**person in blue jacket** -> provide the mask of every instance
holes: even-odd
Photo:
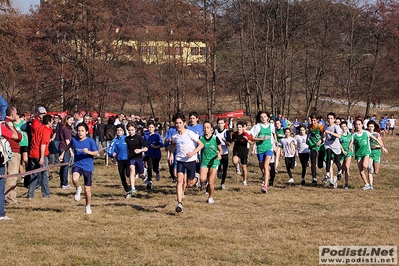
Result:
[[[147,125],[148,130],[148,134],[145,134],[144,136],[148,149],[145,153],[144,161],[146,162],[147,166],[147,171],[148,177],[147,188],[152,190],[152,172],[156,173],[156,180],[159,181],[160,179],[159,169],[159,165],[161,157],[161,149],[164,145],[161,135],[155,132],[155,124],[153,121],[149,121]]]
[[[127,145],[125,141],[124,128],[123,124],[116,125],[116,136],[111,142],[107,149],[108,156],[113,157],[117,160],[118,170],[122,184],[126,194],[130,191],[130,187],[127,183],[126,178],[129,178],[130,174],[130,170],[128,158]]]

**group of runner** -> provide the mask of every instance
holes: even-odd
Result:
[[[312,185],[318,185],[317,168],[325,168],[323,183],[330,183],[335,189],[342,177],[346,178],[343,188],[348,189],[349,171],[352,158],[356,160],[360,176],[364,182],[363,190],[373,190],[373,175],[379,173],[381,154],[389,152],[384,146],[380,132],[380,126],[372,118],[365,124],[364,119],[345,120],[337,118],[334,113],[328,113],[325,121],[314,114],[302,123],[296,121],[289,126],[283,127],[288,120],[281,116],[277,118],[264,111],[260,111],[256,117],[256,122],[249,131],[245,121],[239,121],[234,125],[231,118],[227,123],[220,117],[215,125],[208,121],[200,125],[198,113],[194,111],[189,113],[188,121],[183,113],[178,112],[173,117],[173,126],[169,127],[164,137],[157,130],[156,123],[151,120],[143,126],[133,121],[117,124],[115,137],[107,144],[106,152],[109,156],[115,158],[126,198],[137,196],[135,179],[141,177],[145,182],[147,189],[153,190],[153,172],[156,180],[160,180],[160,162],[163,148],[166,152],[170,175],[176,184],[176,195],[177,199],[176,212],[183,212],[183,200],[186,188],[196,186],[207,193],[207,201],[210,205],[215,202],[214,198],[215,182],[216,178],[221,179],[220,188],[225,189],[230,153],[237,174],[242,176],[243,185],[248,186],[248,162],[250,153],[256,154],[261,176],[261,191],[266,194],[274,183],[280,159],[284,160],[289,183],[295,183],[292,170],[296,165],[297,156],[301,165],[301,185],[306,185],[306,170],[310,163]],[[92,175],[94,168],[93,159],[100,154],[96,141],[90,138],[90,129],[86,123],[76,119],[76,135],[72,137],[58,158],[63,162],[71,147],[75,156],[72,172],[72,179],[76,189],[74,200],[79,201],[82,188],[79,184],[79,177],[83,174],[86,199],[86,214],[92,214],[90,206]],[[335,163],[337,174],[332,173]],[[67,116],[66,121],[72,120],[72,116]],[[393,133],[394,125],[388,127]],[[49,140],[45,143],[47,150]],[[353,134],[349,128],[354,128]],[[41,156],[48,154],[44,152]]]

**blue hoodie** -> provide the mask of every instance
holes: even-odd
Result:
[[[116,160],[119,161],[128,160],[127,143],[126,145],[125,138],[126,136],[124,135],[119,136],[121,137],[116,136],[111,142],[109,146],[107,148],[107,152],[108,156],[112,157],[113,153],[116,153]]]

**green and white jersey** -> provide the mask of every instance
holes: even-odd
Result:
[[[201,165],[208,165],[206,166],[219,165],[220,163],[221,162],[217,159],[218,151],[218,145],[221,145],[221,140],[220,142],[219,138],[214,135],[213,135],[208,139],[204,136],[200,137],[200,141],[204,144],[204,148],[201,151]]]
[[[352,156],[353,154],[353,152],[349,150],[349,145],[351,140],[351,136],[352,136],[348,131],[346,135],[342,134],[340,139],[342,147],[345,152],[347,152],[346,156]]]
[[[359,134],[360,133],[355,132],[352,136],[351,139],[353,142],[355,150],[355,154],[356,158],[365,157],[363,156],[368,156],[371,154],[370,139],[371,133],[368,131],[363,130],[363,132]]]
[[[257,141],[256,143],[257,149],[257,153],[260,154],[264,153],[268,151],[272,151],[273,149],[273,141],[274,143],[273,137],[273,133],[275,133],[275,129],[274,125],[269,123],[266,125],[264,125],[260,123],[258,123],[252,128],[250,132],[251,136],[255,137],[256,138],[269,137],[265,140]]]

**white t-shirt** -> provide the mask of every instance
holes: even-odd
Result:
[[[297,146],[297,149],[298,153],[309,153],[309,147],[307,143],[307,135],[303,136],[299,135],[296,135],[294,138],[295,142]]]
[[[325,149],[330,149],[332,150],[334,154],[341,154],[341,149],[340,140],[341,139],[336,137],[331,134],[325,134],[325,141],[324,146],[325,144]],[[326,125],[324,128],[324,131],[328,131],[333,132],[337,134],[342,134],[342,130],[338,125],[334,124],[331,126]]]
[[[176,132],[171,138],[172,143],[175,143],[176,145],[175,157],[177,161],[185,162],[189,162],[194,161],[197,159],[197,154],[195,154],[191,157],[187,157],[187,153],[194,151],[197,145],[200,136],[192,131],[188,129],[187,128],[183,134],[179,134],[179,132]]]
[[[286,138],[285,137],[281,139],[280,142],[282,146],[284,151],[284,155],[286,158],[290,158],[295,157],[295,148],[292,149],[291,147],[291,143],[294,142],[295,144],[295,142],[294,138],[290,137]]]

